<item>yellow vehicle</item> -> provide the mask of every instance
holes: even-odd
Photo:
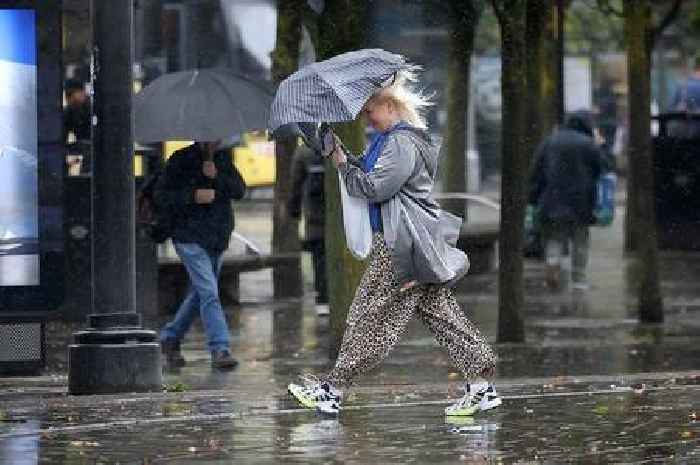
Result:
[[[269,141],[265,133],[261,133],[250,132],[242,135],[241,144],[231,149],[231,154],[233,163],[241,174],[245,182],[248,187],[261,187],[274,185],[275,179],[275,163],[274,142]],[[168,141],[164,143],[163,152],[166,160],[177,150],[191,144],[191,141]]]
[[[234,164],[241,174],[248,187],[255,187],[270,186],[274,184],[276,175],[275,152],[275,145],[273,141],[269,141],[267,135],[262,133],[247,133],[243,135],[241,145],[233,149],[233,160]]]

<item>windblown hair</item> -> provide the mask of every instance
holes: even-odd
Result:
[[[417,73],[421,70],[420,66],[414,65],[406,69],[398,72],[390,83],[375,93],[372,98],[376,101],[390,101],[395,105],[401,118],[413,126],[420,129],[427,129],[427,124],[423,113],[427,107],[434,105],[431,100],[432,96],[425,95],[421,90],[412,85],[418,81]]]

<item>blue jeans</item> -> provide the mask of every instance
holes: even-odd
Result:
[[[189,329],[197,313],[200,315],[207,338],[209,351],[229,351],[229,330],[219,298],[218,283],[222,262],[222,253],[216,254],[208,252],[198,245],[193,243],[180,243],[175,242],[174,247],[188,273],[190,281],[190,287],[173,320],[164,327],[161,332],[161,341],[168,339],[180,341]]]

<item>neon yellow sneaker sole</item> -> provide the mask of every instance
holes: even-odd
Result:
[[[475,420],[473,416],[445,416],[445,424],[450,425],[457,427],[466,427],[475,425]]]
[[[465,406],[459,409],[455,408],[453,409],[449,407],[445,409],[445,415],[449,417],[469,417],[473,416],[476,412],[480,411],[479,404],[471,406]]]
[[[472,401],[468,403],[464,401],[461,401],[456,404],[449,406],[445,409],[445,415],[455,417],[467,417],[472,416],[477,412],[490,410],[499,407],[502,403],[502,399],[495,393],[495,389],[490,391],[486,392],[478,402]],[[460,403],[465,403],[460,407],[458,407]]]
[[[303,407],[311,409],[316,409],[318,402],[316,399],[309,396],[304,393],[304,386],[299,385],[295,384],[288,384],[288,391]]]

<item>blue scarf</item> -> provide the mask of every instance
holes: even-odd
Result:
[[[377,134],[368,149],[364,157],[360,160],[362,172],[370,173],[374,168],[388,137],[394,130],[408,128],[412,127],[405,122],[401,121],[386,131]],[[369,202],[369,208],[370,224],[373,232],[382,232],[382,223],[380,203]]]

